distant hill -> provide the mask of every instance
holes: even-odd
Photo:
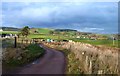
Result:
[[[72,32],[70,31],[74,32],[72,31],[77,32],[77,30],[67,29],[55,29],[55,31],[64,32]]]
[[[41,34],[48,34],[52,31],[53,32],[65,32],[70,35],[75,35],[75,34],[79,35],[83,35],[94,34],[92,33],[86,32],[82,32],[72,29],[57,29],[43,28],[31,28],[30,31],[31,33],[36,34],[34,33],[38,34],[36,33]],[[20,28],[10,27],[0,27],[1,28],[2,28],[3,31],[20,31],[22,29]]]
[[[21,29],[12,27],[0,27],[1,28],[2,28],[3,31],[19,31]]]

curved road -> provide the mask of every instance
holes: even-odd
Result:
[[[45,45],[40,45],[40,47],[43,47],[46,51],[45,55],[41,58],[30,64],[26,66],[21,68],[21,70],[16,74],[64,74],[65,72],[65,63],[66,65],[65,61],[65,57],[64,57],[63,53],[60,52],[50,48],[43,46]]]

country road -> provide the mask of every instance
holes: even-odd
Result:
[[[17,74],[64,74],[65,73],[65,69],[66,63],[65,58],[63,54],[63,53],[60,52],[53,49],[47,47],[43,45],[40,45],[40,47],[43,47],[46,51],[45,55],[42,57],[38,59],[32,63],[23,67],[20,67],[20,70],[18,70],[14,73]]]

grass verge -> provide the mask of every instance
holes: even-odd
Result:
[[[3,63],[7,65],[8,66],[12,67],[21,66],[29,63],[40,57],[44,55],[45,50],[42,48],[37,44],[31,44],[26,47],[19,48],[19,51],[18,48],[10,49],[11,48],[5,50],[9,53],[4,54],[6,55],[5,56]],[[15,51],[12,51],[13,50]]]
[[[80,74],[81,74],[85,73],[80,69],[82,68],[78,67],[80,64],[80,62],[75,58],[75,54],[74,53],[69,50],[71,49],[65,49],[60,47],[60,45],[55,45],[49,44],[51,45],[48,44],[44,44],[47,46],[51,48],[53,48],[61,52],[65,55],[67,65],[66,63],[66,72],[65,72],[67,75],[72,74],[76,74],[76,76]]]

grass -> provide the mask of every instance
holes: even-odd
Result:
[[[101,70],[104,72],[101,74],[115,74],[117,73],[116,69],[118,70],[117,66],[116,68],[115,66],[119,65],[117,63],[117,55],[115,58],[114,54],[115,56],[116,54],[111,52],[110,54],[110,50],[108,51],[107,47],[105,52],[104,50],[103,52],[103,48],[102,47],[98,49],[101,51],[97,51],[99,50],[97,49],[93,51],[92,51],[94,48],[94,46],[92,50],[92,47],[88,47],[88,48],[82,46],[87,46],[85,45],[81,45],[78,43],[72,44],[74,43],[68,43],[56,45],[51,43],[47,44],[45,44],[49,47],[51,47],[58,50],[63,52],[65,55],[65,56],[67,59],[66,73],[69,74],[91,74],[90,72],[94,73],[92,74],[98,74],[95,72],[99,72],[97,71]],[[92,65],[92,68],[89,68],[91,67],[87,65]],[[88,58],[85,57],[88,56]],[[92,64],[89,63],[92,62]],[[83,53],[84,50],[84,55]],[[114,51],[116,51],[115,49]],[[70,47],[71,46],[73,47]]]
[[[49,34],[50,31],[52,31],[52,29],[43,28],[39,28],[38,31],[39,33],[44,34]]]
[[[41,56],[44,52],[44,49],[42,48],[37,44],[31,44],[27,47],[25,48],[30,51],[27,52],[30,54],[31,54],[35,55],[39,53]]]
[[[75,32],[67,32],[67,35],[69,36],[63,36],[62,34],[56,35],[50,35],[49,32],[53,30],[52,29],[42,28],[38,28],[38,32],[40,33],[36,34],[30,34],[28,37],[28,39],[37,38],[41,38],[46,39],[51,38],[49,39],[63,40],[64,39],[69,40],[70,39],[76,42],[81,42],[88,43],[94,45],[106,45],[112,47],[118,47],[118,42],[119,44],[120,40],[115,40],[114,44],[113,46],[113,41],[111,40],[92,40],[86,39],[80,38],[82,39],[73,38],[70,36],[75,34]],[[9,34],[16,34],[19,32],[17,31],[2,31],[4,32],[0,32],[0,33]]]
[[[14,45],[14,39],[1,39],[1,42],[2,48],[11,47],[15,46]]]
[[[18,34],[20,32],[16,31],[4,31],[0,32],[0,34]]]
[[[49,39],[47,38],[54,39],[58,39],[56,40],[61,39],[66,39],[67,37],[62,36],[64,35],[50,35],[38,34],[31,34],[27,37],[30,38],[40,38]]]
[[[47,34],[49,35],[41,34],[31,34],[27,37],[31,39],[32,38],[41,38],[46,39],[51,38],[49,39],[63,40],[63,39],[68,40],[72,40],[76,42],[80,42],[87,43],[94,45],[104,45],[112,47],[118,47],[118,43],[120,43],[120,40],[114,40],[114,46],[113,44],[113,40],[96,40],[84,39],[80,38],[82,39],[74,38],[72,38],[61,35],[53,35]]]
[[[72,39],[73,41],[78,42],[88,43],[94,45],[104,45],[112,47],[118,47],[118,42],[119,44],[120,40],[114,40],[114,46],[113,44],[113,40],[86,40],[76,39]]]
[[[9,52],[9,53],[5,55],[5,60],[3,60],[3,62],[6,66],[13,67],[19,66],[30,63],[31,62],[40,57],[44,55],[45,51],[43,48],[42,48],[37,44],[31,44],[26,47],[23,47],[19,48],[22,53],[20,52],[18,53],[20,54],[16,53],[19,55],[17,57],[15,51],[17,52],[18,51],[18,49],[18,48],[7,48],[7,52]],[[11,55],[13,56],[8,56]],[[13,53],[14,51],[14,55]]]
[[[44,44],[47,46],[51,48],[53,48],[63,53],[64,53],[65,58],[66,56],[66,60],[67,66],[66,64],[66,69],[65,73],[68,74],[67,76],[69,76],[70,73],[71,74],[83,74],[83,71],[78,67],[80,64],[76,58],[75,59],[75,54],[74,53],[69,50],[71,49],[61,48],[61,45],[49,44]],[[54,46],[55,47],[53,47],[53,46]],[[76,76],[77,76],[78,75],[76,75]]]

